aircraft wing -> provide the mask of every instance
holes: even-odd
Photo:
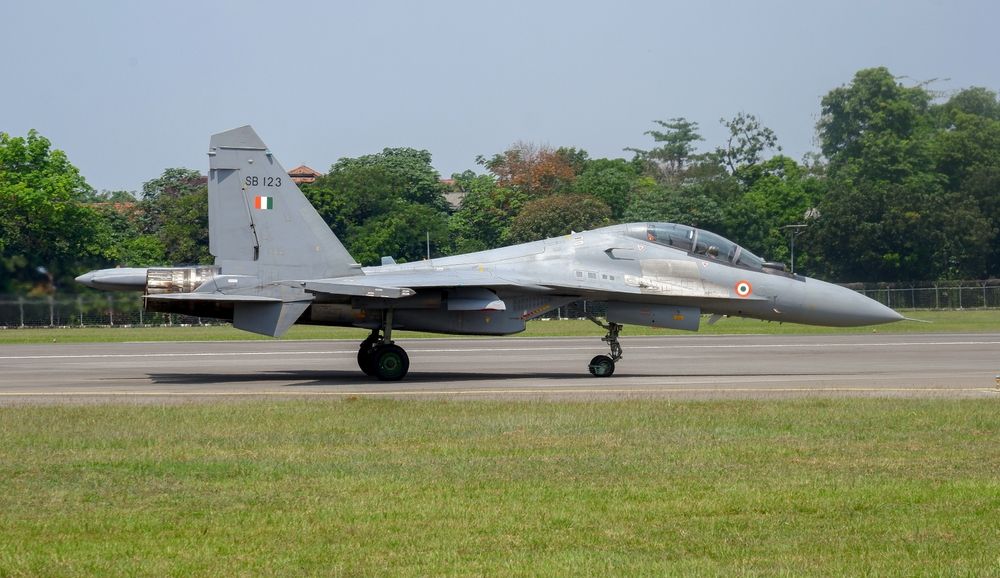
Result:
[[[552,292],[554,288],[535,284],[529,281],[498,277],[489,271],[406,271],[327,279],[306,280],[302,282],[306,291],[319,294],[369,297],[395,299],[414,295],[418,289],[442,288],[494,288],[515,287],[524,292]]]
[[[668,275],[642,276],[622,275],[621,283],[610,286],[583,286],[579,284],[561,282],[539,283],[538,278],[521,278],[508,271],[498,274],[489,270],[405,270],[348,277],[298,281],[307,292],[323,295],[397,299],[410,296],[422,289],[470,289],[505,290],[521,294],[576,296],[581,299],[605,300],[614,299],[635,300],[640,297],[645,301],[664,304],[677,303],[689,304],[695,301],[717,300],[729,300],[733,298],[729,288],[702,280]],[[740,298],[744,301],[764,300],[762,296],[753,295]]]

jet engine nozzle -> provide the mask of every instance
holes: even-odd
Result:
[[[189,293],[193,292],[206,282],[220,273],[220,268],[215,266],[197,266],[193,267],[163,268],[149,268],[146,277],[145,284],[146,294],[151,295],[171,293]]]

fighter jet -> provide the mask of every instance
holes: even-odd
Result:
[[[384,257],[382,266],[364,267],[355,261],[249,125],[211,136],[209,150],[209,230],[213,266],[102,269],[81,275],[76,281],[99,290],[143,290],[146,310],[230,320],[237,329],[279,337],[294,323],[367,328],[372,332],[361,344],[356,360],[363,373],[388,381],[400,380],[408,373],[409,356],[392,338],[395,329],[466,335],[506,335],[524,331],[526,322],[564,305],[583,300],[606,304],[605,319],[590,318],[605,329],[609,353],[594,356],[587,368],[596,377],[611,377],[624,354],[618,338],[624,324],[697,331],[703,315],[710,315],[709,324],[725,315],[824,326],[859,326],[901,321],[902,315],[854,291],[836,285],[788,272],[781,264],[767,262],[745,248],[710,231],[673,223],[627,223],[503,248],[403,264]]]

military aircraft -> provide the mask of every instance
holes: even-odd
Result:
[[[697,331],[703,314],[711,314],[709,324],[726,315],[825,326],[859,326],[903,320],[899,313],[854,291],[822,281],[790,273],[780,264],[767,262],[739,245],[707,230],[671,223],[633,223],[616,225],[503,248],[403,264],[384,257],[381,266],[364,267],[355,261],[249,125],[211,136],[209,152],[209,234],[214,266],[101,269],[81,275],[76,281],[99,290],[143,290],[146,310],[231,320],[238,329],[278,337],[296,323],[367,328],[372,332],[362,343],[356,359],[362,371],[381,380],[400,380],[408,373],[408,354],[391,339],[395,329],[474,335],[505,335],[524,331],[525,322],[558,307],[582,300],[607,304],[604,321],[591,317],[606,330],[609,353],[595,356],[587,367],[593,376],[610,377],[623,356],[619,338],[623,323]]]

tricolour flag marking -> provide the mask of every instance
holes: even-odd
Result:
[[[255,196],[255,208],[262,210],[269,210],[273,209],[273,197],[267,196]]]

